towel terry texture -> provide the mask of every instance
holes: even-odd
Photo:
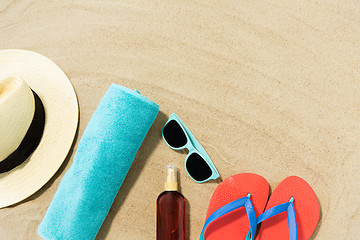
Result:
[[[105,94],[87,126],[80,141],[71,166],[64,176],[38,230],[39,235],[45,239],[52,240],[89,240],[95,238],[120,188],[138,150],[158,112],[159,106],[137,92],[113,83]]]

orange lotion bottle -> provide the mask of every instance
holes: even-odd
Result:
[[[157,234],[156,240],[185,240],[186,236],[185,217],[185,199],[182,194],[178,192],[177,171],[176,166],[172,165],[167,165],[165,175],[166,180],[165,185],[165,191],[160,194],[157,199]]]

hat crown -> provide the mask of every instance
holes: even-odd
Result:
[[[30,88],[24,80],[18,76],[8,76],[0,78],[0,162],[5,159],[18,148],[28,130],[33,118],[35,110],[35,102],[33,94]]]

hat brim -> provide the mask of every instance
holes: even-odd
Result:
[[[79,111],[77,98],[73,87],[70,81],[63,71],[54,63],[47,58],[39,54],[25,50],[17,50],[0,50],[0,75],[16,75],[22,77],[25,82],[37,93],[43,103],[45,110],[45,125],[42,138],[37,148],[27,160],[17,167],[7,172],[0,174],[0,208],[6,207],[12,205],[21,201],[32,195],[48,182],[61,166],[67,155],[72,145],[74,139],[78,124]]]

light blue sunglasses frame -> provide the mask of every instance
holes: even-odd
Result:
[[[186,158],[184,163],[186,172],[191,178],[193,180],[198,183],[202,183],[207,181],[216,179],[220,177],[220,176],[215,166],[206,152],[199,142],[196,139],[191,132],[175,113],[172,113],[169,117],[168,121],[165,124],[162,130],[162,136],[166,144],[171,148],[175,150],[178,150],[187,149],[189,152]],[[205,161],[210,168],[212,172],[212,175],[208,178],[202,181],[198,181],[193,178],[189,173],[186,166],[187,161],[189,157],[192,153],[196,153],[200,155]],[[187,139],[187,143],[183,146],[178,148],[173,147],[169,145],[164,136],[163,131],[166,125],[173,120],[175,120],[179,125],[182,129]]]

